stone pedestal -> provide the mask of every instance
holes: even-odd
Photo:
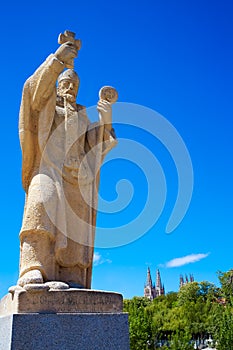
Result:
[[[100,314],[86,313],[80,314],[17,314],[0,317],[0,350],[40,350],[44,349],[55,350],[129,350],[129,343],[127,315],[122,313],[102,313]]]
[[[65,290],[50,288],[45,288],[44,285],[27,285],[31,288],[27,290],[22,288],[18,288],[13,292],[6,295],[0,302],[0,315],[6,315],[18,313],[90,313],[109,313],[122,312],[123,308],[123,302],[122,295],[118,293],[92,290],[71,288]]]
[[[31,285],[28,290],[17,288],[3,298],[0,303],[0,350],[42,350],[40,349],[59,350],[129,350],[128,316],[122,312],[123,304],[122,295],[115,293],[71,288],[64,290],[45,287],[44,285]]]

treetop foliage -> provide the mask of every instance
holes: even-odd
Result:
[[[156,349],[185,350],[194,349],[194,344],[207,343],[210,336],[213,341],[213,345],[219,350],[233,350],[233,270],[226,272],[218,272],[219,280],[221,285],[220,289],[208,281],[199,282],[191,282],[181,287],[178,292],[171,292],[166,295],[157,297],[152,301],[143,297],[135,297],[130,300],[124,300],[124,311],[129,313],[130,341],[131,350]]]

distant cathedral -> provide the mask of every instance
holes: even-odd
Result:
[[[153,285],[152,281],[150,269],[148,266],[146,283],[144,286],[144,297],[148,298],[148,299],[152,300],[159,296],[164,295],[165,295],[165,290],[164,285],[162,285],[161,279],[160,272],[157,268],[156,273],[156,283],[154,284]],[[188,278],[187,274],[186,276],[180,275],[179,288],[191,282],[194,282],[194,277],[191,273]]]
[[[180,279],[179,288],[180,288],[188,283],[193,282],[194,282],[194,278],[192,274],[190,274],[189,279],[187,275],[186,274],[184,278],[183,275],[180,275]]]
[[[157,268],[156,275],[156,283],[154,284],[153,285],[152,281],[150,269],[148,266],[147,274],[147,278],[146,283],[144,287],[144,297],[146,297],[151,300],[152,300],[159,296],[164,295],[165,295],[165,291],[164,286],[161,282],[161,278],[159,270]]]

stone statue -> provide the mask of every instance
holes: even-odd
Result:
[[[22,152],[22,181],[26,196],[24,214],[20,237],[20,273],[17,285],[23,287],[28,284],[40,284],[50,281],[63,281],[71,287],[84,288],[91,288],[92,264],[96,217],[97,193],[99,178],[99,169],[104,157],[117,143],[111,123],[111,104],[117,100],[117,91],[110,87],[103,88],[100,92],[100,99],[97,106],[99,121],[95,123],[90,123],[83,106],[75,103],[79,85],[79,77],[73,69],[66,69],[73,66],[73,61],[80,47],[80,41],[74,40],[74,33],[66,31],[64,35],[59,37],[61,45],[54,54],[49,55],[45,61],[25,83],[22,96],[19,127]]]

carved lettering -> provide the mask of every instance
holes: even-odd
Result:
[[[76,292],[78,293],[61,292],[53,291],[54,292],[42,291],[44,292],[32,293],[28,293],[25,301],[25,305],[33,305],[33,311],[37,312],[49,310],[55,312],[112,312],[117,310],[122,311],[122,300],[117,296],[106,293]]]

